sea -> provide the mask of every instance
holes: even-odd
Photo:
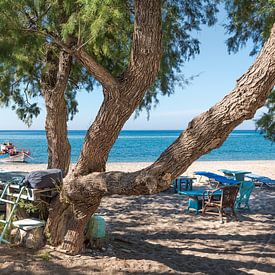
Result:
[[[157,159],[160,154],[164,150],[181,134],[180,130],[126,130],[121,132],[109,155],[108,162],[151,162]],[[275,160],[275,144],[267,140],[258,132],[254,130],[237,130],[232,132],[222,146],[201,157],[198,161],[217,161],[252,160]],[[30,159],[29,163],[47,163],[47,147],[45,131],[41,130],[0,130],[0,143],[10,141],[18,148],[22,148],[30,150],[32,159]],[[71,146],[71,159],[73,163],[77,162],[85,137],[86,131],[76,130],[68,131],[68,135]]]

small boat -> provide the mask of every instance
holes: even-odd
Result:
[[[23,149],[17,149],[11,142],[7,142],[7,143],[0,144],[0,162],[26,162],[30,156],[30,152]]]

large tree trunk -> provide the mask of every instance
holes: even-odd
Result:
[[[51,203],[50,213],[46,227],[45,231],[47,236],[49,237],[49,242],[53,245],[57,247],[61,250],[66,252],[70,254],[76,254],[81,252],[83,246],[84,238],[84,233],[85,227],[91,216],[96,210],[99,206],[102,197],[101,193],[96,190],[92,190],[91,192],[87,192],[84,187],[82,190],[76,189],[76,196],[73,201],[70,200],[64,191],[59,195],[61,196],[56,197],[53,203]],[[67,177],[66,181],[72,183],[74,179],[68,179]],[[93,198],[91,201],[91,193]]]
[[[58,54],[51,49],[48,49],[45,69],[42,76],[42,93],[44,97],[47,112],[45,125],[48,147],[48,169],[53,168],[61,168],[65,176],[68,171],[70,163],[70,145],[67,136],[67,106],[65,98],[65,92],[71,68],[71,58],[69,54],[62,51]]]

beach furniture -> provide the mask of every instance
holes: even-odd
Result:
[[[239,181],[225,177],[215,173],[204,171],[197,171],[193,173],[196,175],[203,176],[208,178],[212,186],[217,187],[221,185],[235,185],[239,183]]]
[[[252,192],[254,188],[255,184],[251,181],[243,181],[240,183],[239,190],[236,200],[235,205],[236,210],[237,209],[242,209],[242,205],[244,205],[243,209],[247,209],[250,210],[249,203],[249,199]]]
[[[193,186],[193,180],[197,179],[193,177],[183,176],[178,176],[173,182],[174,192],[177,193],[179,191],[188,190],[192,190]]]
[[[6,233],[10,226],[16,227],[22,229],[26,231],[36,228],[44,226],[46,222],[36,219],[32,218],[14,221],[14,215],[16,212],[20,200],[34,201],[38,201],[42,203],[47,202],[47,200],[57,195],[57,191],[56,188],[47,188],[39,189],[29,188],[25,186],[21,186],[20,183],[24,177],[25,173],[19,172],[1,171],[0,176],[0,203],[5,203],[5,219],[1,220],[0,219],[0,223],[4,224],[3,230],[0,233],[0,243],[9,243],[9,241],[5,239]]]
[[[235,212],[234,209],[236,198],[239,190],[239,186],[235,185],[231,185],[233,186],[225,186],[215,190],[206,190],[202,197],[202,213],[205,214],[205,213],[209,208],[211,209],[215,208],[219,210],[219,212],[221,223],[223,222],[223,218],[224,216],[228,217],[230,214],[230,216],[234,216],[237,221],[237,217]],[[221,194],[220,199],[217,199],[217,192],[221,190]],[[226,212],[230,209],[230,213]]]
[[[223,172],[225,176],[232,178],[238,181],[244,181],[244,179],[245,175],[251,173],[251,172],[239,170],[230,170],[224,169],[220,169],[218,170],[222,172],[222,174]]]
[[[254,174],[249,174],[247,175],[246,176],[246,177],[252,180],[256,185],[260,185],[262,187],[266,186],[269,187],[275,187],[275,180],[272,179],[268,177],[258,175]]]
[[[203,189],[192,189],[194,190],[183,191],[179,191],[178,194],[188,196],[188,205],[187,210],[194,209],[196,212],[197,215],[202,208],[202,197],[207,195],[207,190]],[[219,191],[216,191],[215,196],[220,197],[222,193],[221,190],[217,190]]]

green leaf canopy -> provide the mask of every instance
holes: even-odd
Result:
[[[7,106],[11,104],[21,119],[30,125],[33,116],[39,115],[39,109],[36,100],[41,94],[41,74],[46,68],[45,59],[46,49],[49,45],[55,47],[52,37],[57,37],[66,42],[70,39],[78,46],[84,46],[86,50],[99,63],[109,70],[113,76],[119,77],[128,66],[130,55],[134,17],[134,1],[110,0],[97,0],[91,1],[85,0],[71,1],[67,0],[63,1],[57,0],[52,1],[40,0],[20,0],[16,1],[0,0],[0,101]],[[185,83],[185,77],[180,73],[183,63],[199,53],[199,41],[192,36],[194,30],[199,31],[202,24],[212,25],[216,22],[217,3],[220,1],[200,0],[177,1],[167,0],[163,2],[162,14],[163,26],[163,56],[159,73],[155,84],[146,94],[140,108],[146,107],[149,112],[153,103],[157,103],[158,92],[164,95],[173,93],[176,83]],[[66,93],[68,108],[72,118],[77,111],[76,93],[82,89],[91,91],[96,82],[78,62],[74,60],[71,74]]]

